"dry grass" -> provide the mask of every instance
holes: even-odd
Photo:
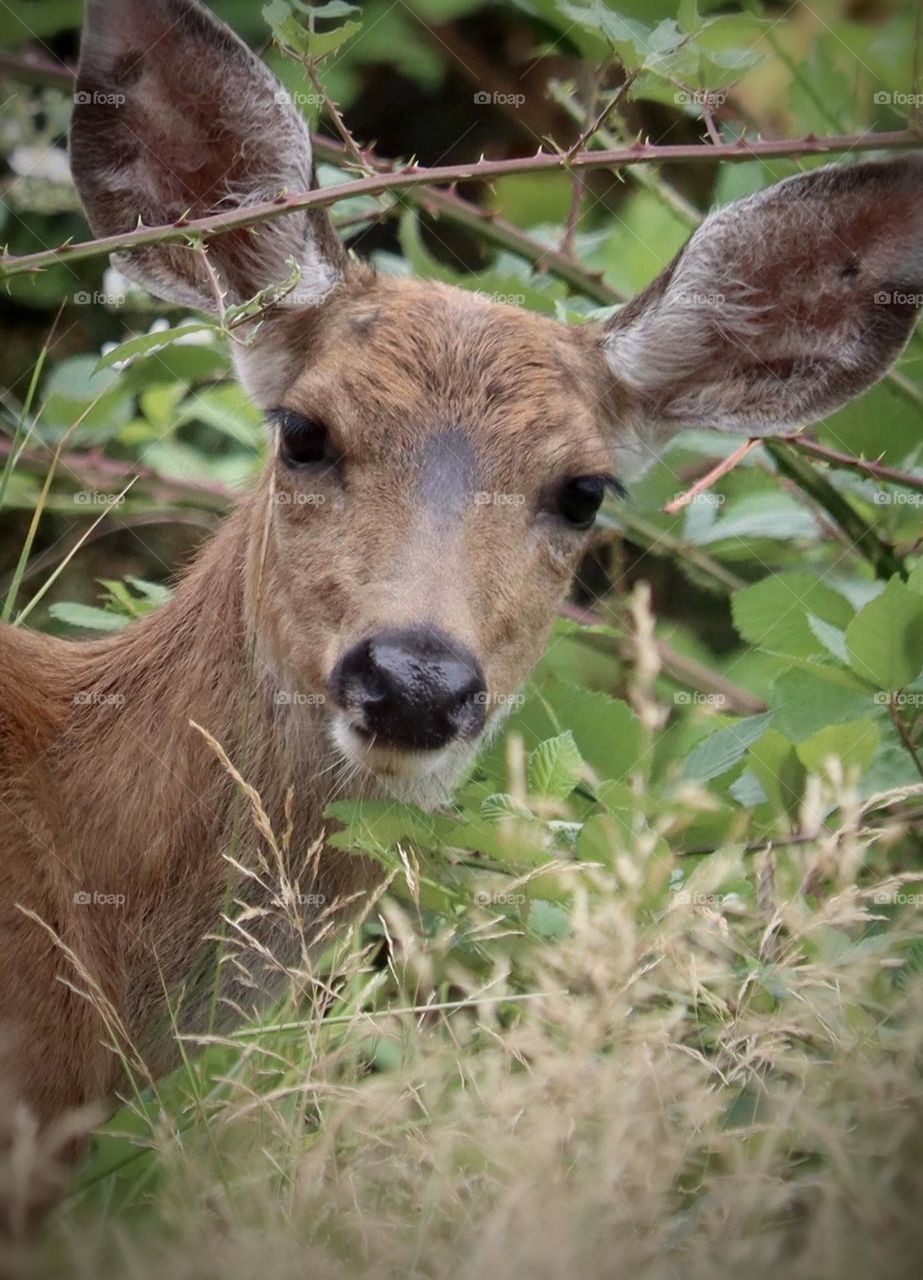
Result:
[[[421,929],[412,905],[389,899],[378,907],[391,962],[375,967],[371,949],[336,962],[341,986],[325,1017],[298,1012],[288,1029],[250,1029],[192,1059],[145,1110],[126,1108],[113,1122],[77,1193],[54,1217],[29,1271],[37,1276],[295,1279],[528,1277],[532,1280],[733,1277],[902,1277],[917,1274],[923,1231],[919,1210],[923,1163],[923,979],[905,910],[874,905],[874,892],[910,895],[912,884],[881,883],[882,851],[848,835],[833,848],[806,846],[753,860],[728,853],[705,859],[677,896],[668,863],[643,846],[615,858],[615,871],[586,879],[573,900],[570,934],[556,941],[514,938],[482,912],[437,931]],[[493,973],[468,963],[464,941],[477,928],[493,959]],[[424,1005],[450,1001],[462,1007],[423,1012]],[[817,893],[800,892],[810,873]]]

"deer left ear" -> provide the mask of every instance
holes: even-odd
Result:
[[[923,158],[916,155],[894,160],[826,168],[799,175],[710,214],[668,269],[606,324],[601,333],[602,349],[618,385],[616,399],[628,423],[663,435],[690,425],[761,435],[778,434],[811,423],[844,404],[880,378],[907,344],[923,294]]]
[[[103,236],[131,231],[140,223],[156,227],[186,217],[194,219],[275,199],[282,193],[306,192],[314,185],[311,138],[304,118],[266,66],[197,0],[87,0],[70,146],[72,172],[94,233]],[[123,272],[159,296],[180,305],[216,311],[215,281],[230,303],[240,303],[273,286],[285,286],[293,277],[293,262],[301,274],[297,290],[281,298],[281,306],[311,306],[323,299],[346,274],[346,256],[324,210],[302,210],[253,228],[226,232],[209,239],[208,262],[182,244],[155,245],[113,257]]]

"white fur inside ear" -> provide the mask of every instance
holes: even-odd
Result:
[[[848,402],[884,375],[908,341],[923,290],[923,161],[913,156],[820,169],[798,175],[716,211],[705,220],[673,263],[645,291],[605,322],[602,348],[622,394],[625,423],[649,437],[654,450],[670,432],[694,425],[755,435],[774,435],[812,423]]]
[[[268,203],[314,188],[313,149],[307,121],[293,99],[266,65],[205,6],[190,0],[88,0],[70,145],[73,176],[95,234],[105,236],[144,226],[172,225],[181,217],[194,220]],[[166,300],[215,313],[217,288],[229,305],[245,303],[269,288],[281,289],[280,308],[315,306],[341,279],[346,259],[324,209],[299,209],[210,240],[207,265],[186,243],[171,242],[120,255],[115,262],[128,277]],[[296,269],[299,275],[292,289],[284,292]]]
[[[279,335],[275,340],[269,335],[263,338],[257,338],[250,346],[238,341],[232,344],[232,358],[236,374],[241,384],[257,406],[266,411],[279,405],[298,373],[298,358]]]

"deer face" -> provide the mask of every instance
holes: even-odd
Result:
[[[651,457],[656,446],[686,424],[759,435],[802,427],[838,407],[883,375],[910,335],[923,285],[923,165],[918,157],[807,172],[711,214],[662,276],[606,323],[569,329],[440,285],[380,276],[348,259],[322,210],[296,211],[253,229],[213,236],[207,248],[155,245],[115,259],[124,272],[174,303],[216,311],[220,298],[240,304],[299,275],[236,354],[241,381],[268,416],[274,453],[248,555],[249,611],[261,661],[274,683],[323,694],[330,732],[344,757],[415,798],[430,799],[452,781],[501,707],[537,660],[605,489],[631,454]],[[95,233],[106,235],[259,202],[312,186],[312,148],[305,122],[262,63],[196,0],[89,0],[71,145],[73,174]]]
[[[607,387],[579,331],[453,288],[361,273],[315,311],[285,317],[271,336],[276,352],[288,345],[291,355],[280,363],[299,372],[288,385],[261,389],[274,439],[267,545],[260,562],[272,607],[264,610],[259,629],[261,659],[283,688],[321,690],[329,703],[332,736],[347,759],[385,777],[394,788],[423,779],[427,788],[443,785],[463,766],[484,730],[501,715],[539,657],[612,474],[613,461],[602,407]]]

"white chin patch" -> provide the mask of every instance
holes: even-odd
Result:
[[[372,795],[376,798],[390,798],[403,803],[411,803],[425,809],[431,809],[447,802],[478,749],[478,742],[456,742],[437,750],[410,751],[377,745],[356,731],[340,713],[333,719],[331,730],[333,741],[345,760],[359,769],[355,789],[357,795]]]

